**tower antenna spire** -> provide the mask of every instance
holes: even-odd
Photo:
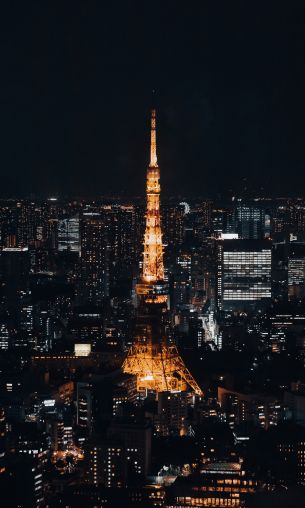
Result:
[[[156,167],[158,166],[157,157],[156,136],[156,110],[152,108],[151,115],[151,134],[150,155],[150,167]]]

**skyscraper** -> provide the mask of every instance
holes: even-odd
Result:
[[[255,306],[259,306],[271,298],[271,265],[272,255],[271,248],[272,246],[270,241],[248,240],[226,240],[219,243],[218,252],[217,287],[218,307],[222,310],[240,310]]]
[[[28,247],[15,247],[13,248],[3,248],[0,257],[0,272],[2,283],[5,306],[9,313],[16,322],[20,322],[20,312],[22,301],[27,295],[29,290],[29,284],[30,262]]]
[[[266,214],[265,210],[261,207],[248,204],[241,203],[236,207],[235,212],[236,234],[237,232],[240,239],[264,239],[266,226],[265,224],[270,216]]]
[[[165,243],[168,247],[167,250],[171,253],[173,252],[182,245],[184,238],[184,221],[185,211],[184,206],[180,204],[174,206],[170,204],[166,206],[162,206],[162,227],[164,235],[164,239]]]
[[[291,242],[289,247],[288,268],[288,296],[290,300],[297,298],[302,298],[305,294],[305,247],[304,243]]]
[[[119,295],[123,293],[126,286],[129,281],[131,287],[131,277],[132,267],[135,261],[135,214],[134,207],[130,205],[114,205],[105,207],[104,211],[106,215],[108,232],[107,244],[109,249],[109,286],[111,295]]]
[[[6,469],[6,462],[5,458],[6,454],[6,421],[4,409],[0,406],[0,477],[5,473]]]
[[[79,219],[78,215],[73,217],[67,217],[59,220],[58,227],[58,250],[63,251],[80,252],[79,237]]]
[[[93,211],[87,211],[83,213],[81,220],[81,263],[80,300],[85,303],[89,303],[95,305],[101,305],[104,298],[108,296],[109,290],[109,269],[108,258],[107,235],[107,227],[105,218],[101,213]]]

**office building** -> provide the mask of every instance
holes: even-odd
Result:
[[[4,410],[0,405],[0,477],[5,474],[6,468],[6,419]]]
[[[289,248],[288,265],[288,298],[291,300],[299,298],[303,298],[305,295],[305,244],[303,243],[290,242]]]
[[[271,300],[271,277],[272,259],[271,242],[267,241],[235,240],[226,240],[219,242],[218,251],[217,288],[218,307],[222,310],[243,310],[253,307],[262,307]]]
[[[79,216],[77,216],[60,219],[58,223],[58,251],[67,251],[80,253],[80,245],[79,222]]]
[[[10,335],[8,327],[6,324],[7,323],[0,323],[0,350],[6,350],[9,348],[10,344]]]
[[[161,217],[162,227],[164,238],[164,243],[167,247],[166,251],[170,254],[181,246],[183,242],[184,238],[184,222],[185,210],[184,206],[180,204],[175,206],[168,204],[162,206],[161,211],[162,215]]]
[[[285,407],[278,396],[269,395],[257,393],[244,393],[227,389],[222,387],[218,387],[218,401],[227,423],[232,430],[243,423],[247,422],[266,430],[271,427],[275,426],[286,417]]]
[[[45,506],[44,487],[44,466],[40,457],[26,454],[18,454],[10,457],[8,461],[8,470],[7,481],[2,492],[3,499],[9,498],[12,504],[6,506],[32,508],[42,508]]]
[[[257,488],[257,482],[253,476],[246,472],[241,463],[237,462],[214,462],[202,466],[199,474],[194,474],[186,477],[180,476],[177,479],[169,489],[167,502],[165,504],[165,508],[182,508],[192,506],[197,507],[206,506],[233,507],[237,508],[246,506],[246,502],[255,492]]]
[[[88,303],[95,305],[100,306],[104,298],[108,297],[109,291],[109,266],[107,240],[107,226],[105,218],[101,213],[88,211],[82,214],[80,227],[81,237],[81,265],[80,288],[80,298],[81,302]]]
[[[244,204],[237,204],[235,211],[235,231],[240,239],[257,239],[255,240],[263,239],[270,236],[270,214],[266,212],[263,208],[257,206]]]
[[[23,299],[28,294],[29,288],[30,261],[28,247],[15,247],[13,248],[3,248],[0,257],[0,273],[2,281],[2,295],[3,293],[5,307],[17,325],[20,323],[20,312]]]
[[[158,434],[162,436],[177,435],[187,435],[187,423],[188,407],[190,403],[189,399],[190,397],[187,392],[174,393],[168,392],[163,392],[158,394],[158,415],[155,420],[156,430]]]
[[[86,482],[95,486],[103,485],[108,488],[121,488],[126,486],[125,450],[121,440],[115,439],[103,439],[105,440],[94,439],[88,443],[85,448],[85,457],[87,466],[86,471]]]
[[[151,465],[151,453],[152,433],[151,422],[144,420],[140,420],[138,421],[133,418],[115,418],[111,423],[108,432],[108,439],[112,440],[117,440],[123,445],[125,452],[125,460],[126,474],[129,479],[133,479],[146,477],[150,471]]]
[[[90,433],[92,431],[93,419],[93,399],[92,386],[90,383],[82,382],[77,382],[77,423],[78,427]]]

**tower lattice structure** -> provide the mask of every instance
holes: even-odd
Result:
[[[152,109],[151,118],[151,130],[150,163],[147,170],[146,193],[147,198],[146,215],[146,224],[144,238],[143,269],[140,279],[136,287],[136,291],[139,303],[138,308],[137,321],[134,339],[123,365],[123,372],[135,375],[137,380],[137,391],[153,390],[154,392],[185,390],[189,387],[198,395],[202,395],[202,391],[185,365],[174,343],[169,338],[167,301],[168,303],[168,288],[164,275],[163,249],[160,212],[160,171],[157,160],[156,135],[156,111]]]

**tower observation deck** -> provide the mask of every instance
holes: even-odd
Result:
[[[153,108],[151,115],[151,131],[150,162],[147,170],[146,189],[147,202],[146,207],[146,222],[143,246],[143,270],[139,281],[135,287],[139,302],[135,334],[132,345],[123,364],[123,372],[135,375],[137,379],[137,391],[151,390],[156,392],[169,391],[181,391],[190,388],[198,395],[202,395],[202,391],[185,365],[175,345],[168,337],[168,287],[164,277],[163,249],[160,210],[160,172],[157,160],[156,137],[156,112]]]

